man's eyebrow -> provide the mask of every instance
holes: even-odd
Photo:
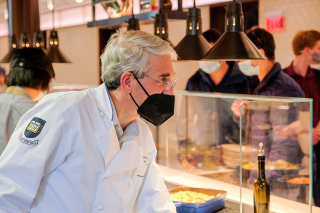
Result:
[[[169,77],[170,75],[170,73],[166,73],[159,75],[159,77]],[[174,74],[173,77],[175,74],[174,72]]]

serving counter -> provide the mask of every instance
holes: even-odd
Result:
[[[182,92],[175,92],[176,101],[175,108],[175,115],[158,128],[152,126],[158,149],[158,163],[164,175],[165,181],[178,185],[223,190],[227,191],[226,208],[220,212],[253,212],[253,196],[252,186],[257,177],[257,171],[255,167],[258,153],[258,143],[264,143],[266,158],[266,175],[271,187],[270,207],[272,212],[283,213],[297,213],[320,212],[318,207],[313,206],[312,193],[313,174],[312,167],[312,100],[301,98],[269,97],[212,93]],[[310,182],[301,184],[299,181],[303,176]],[[299,182],[290,183],[295,180]]]

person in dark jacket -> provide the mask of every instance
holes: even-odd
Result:
[[[188,140],[191,143],[206,147],[229,143],[239,143],[239,125],[232,120],[233,114],[230,108],[233,100],[229,99],[223,99],[199,97],[188,97],[189,99],[189,106],[193,108],[196,116],[188,119],[186,118],[185,99],[183,100],[181,109],[178,118],[178,123],[177,130],[180,147],[185,147]],[[231,93],[240,94],[247,94],[247,76],[245,75],[239,70],[238,63],[233,61],[200,61],[199,64],[200,69],[189,79],[185,91],[208,92]],[[202,34],[210,44],[212,47],[222,34],[215,30],[209,30]],[[187,123],[193,123],[192,128],[190,128],[190,134],[187,134]]]
[[[313,186],[313,191],[314,201],[316,206],[320,206],[320,139],[320,71],[311,68],[310,65],[315,64],[320,64],[320,32],[315,30],[307,30],[298,32],[295,36],[292,43],[292,48],[295,55],[295,58],[288,67],[283,70],[286,73],[296,81],[301,87],[305,94],[307,98],[313,98],[313,127],[312,131],[313,135],[313,141],[314,149],[317,161],[313,163],[316,167],[317,174],[315,171],[316,177],[316,181]]]
[[[266,159],[268,161],[273,161],[284,160],[293,164],[300,164],[303,156],[300,146],[296,138],[284,137],[277,134],[276,130],[297,120],[299,113],[297,106],[290,103],[286,104],[284,103],[278,104],[275,102],[264,102],[256,105],[253,110],[249,109],[241,113],[246,113],[245,117],[246,123],[246,136],[244,142],[258,149],[259,143],[263,143]],[[239,63],[239,69],[245,71],[257,69],[258,75],[249,78],[250,86],[249,93],[256,95],[271,96],[294,97],[305,97],[305,96],[299,85],[291,78],[283,72],[279,63],[275,62],[275,54],[274,56],[275,47],[274,38],[270,33],[263,29],[255,27],[248,31],[247,35],[252,42],[257,46],[259,51],[268,59],[252,61],[249,63]],[[277,178],[281,177],[284,173],[268,170],[266,174],[268,181],[275,183]],[[237,100],[233,103],[231,108],[237,119],[240,116],[240,109],[239,105],[242,100]],[[257,160],[257,153],[252,155],[253,162]],[[248,103],[252,108],[252,104]]]

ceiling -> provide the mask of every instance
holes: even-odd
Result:
[[[78,3],[74,0],[52,0],[54,1],[55,9],[57,10],[66,8],[73,7],[86,4],[90,4],[91,2],[91,0],[83,0],[83,2],[82,3]],[[39,2],[39,7],[40,13],[51,11],[48,8],[48,1],[53,1],[51,0],[38,0]],[[4,12],[7,7],[7,0],[0,0],[0,20],[4,20]]]

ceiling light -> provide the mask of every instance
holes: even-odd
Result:
[[[82,3],[84,1],[82,0],[76,0],[77,3]]]
[[[5,9],[4,12],[4,18],[7,19],[8,19],[9,15],[8,14],[8,9]]]
[[[242,4],[234,1],[227,4],[226,10],[225,21],[225,32],[206,55],[203,60],[235,61],[242,60],[262,60],[266,59],[257,48],[246,35],[244,32],[244,19],[242,9]]]
[[[21,38],[20,45],[21,43],[21,48],[28,48],[30,47],[29,36],[26,32],[25,32],[21,34]]]
[[[44,46],[43,38],[42,33],[41,31],[37,31],[39,32],[35,32],[34,35],[33,47],[36,48],[43,48]]]
[[[156,14],[154,24],[154,35],[155,35],[168,42],[169,42],[172,47],[173,47],[173,44],[169,41],[168,36],[168,22],[167,17],[168,17],[166,13],[163,13],[162,5],[161,7],[160,5],[160,9],[158,14]]]
[[[52,29],[50,32],[49,43],[49,48],[47,52],[47,56],[49,57],[53,64],[54,63],[72,63],[67,58],[59,49],[59,44],[58,35],[56,30]]]
[[[180,61],[181,60],[201,60],[210,49],[211,47],[207,40],[203,37],[202,32],[202,27],[201,10],[195,7],[195,0],[194,1],[194,7],[188,9],[186,35],[178,44],[175,48],[174,48],[178,55]]]
[[[48,9],[53,10],[54,8],[53,0],[47,0],[47,5]]]
[[[48,56],[52,63],[71,63],[70,60],[68,60],[60,50],[59,47],[58,33],[57,32],[54,28],[54,9],[52,11],[52,24],[53,28],[50,32],[49,43],[49,47],[47,52],[47,56]],[[54,8],[54,1],[52,0],[53,8]]]

